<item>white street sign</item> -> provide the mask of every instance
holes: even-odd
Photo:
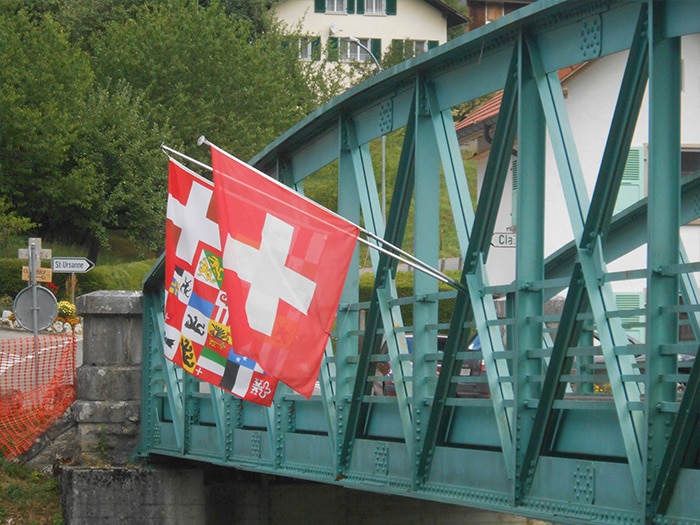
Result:
[[[52,259],[52,270],[56,273],[86,273],[95,266],[93,262],[86,258],[78,257],[62,257],[60,258],[56,257]]]

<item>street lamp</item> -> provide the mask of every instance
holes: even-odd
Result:
[[[381,170],[382,180],[382,213],[384,222],[386,222],[386,138],[384,133],[381,138],[382,158],[382,166]],[[347,39],[367,52],[374,62],[380,74],[383,70],[383,68],[377,58],[368,47],[363,44],[358,37],[351,36]]]

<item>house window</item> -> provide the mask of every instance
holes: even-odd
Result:
[[[326,0],[326,13],[344,13],[346,9],[345,0]]]
[[[486,22],[487,24],[505,15],[505,11],[503,3],[494,2],[486,7]]]
[[[424,53],[428,50],[428,42],[425,40],[407,40],[406,45],[406,52],[408,57],[414,57]]]
[[[312,37],[309,36],[305,37],[301,37],[299,40],[299,58],[302,60],[320,60],[320,37]]]
[[[347,38],[341,38],[339,44],[339,60],[347,62],[365,62],[370,60],[369,54],[366,48],[369,48],[370,43],[369,39],[359,39],[360,45],[353,41]]]
[[[365,14],[385,14],[385,4],[384,0],[365,0],[364,4]]]
[[[424,53],[438,46],[440,42],[431,40],[415,40],[407,39],[405,40],[392,40],[392,52],[397,54],[403,59],[409,59]]]

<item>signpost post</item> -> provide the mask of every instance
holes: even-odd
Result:
[[[29,238],[27,250],[22,249],[18,250],[18,259],[28,259],[28,276],[29,286],[20,292],[15,299],[14,306],[15,315],[22,326],[26,329],[32,329],[34,342],[34,379],[38,385],[38,332],[51,324],[57,313],[57,301],[48,289],[37,285],[37,274],[41,259],[51,259],[51,250],[41,250],[41,238]],[[29,292],[31,296],[31,302],[27,301],[25,292]],[[39,301],[39,294],[42,294],[41,307]],[[39,327],[40,321],[43,326]]]

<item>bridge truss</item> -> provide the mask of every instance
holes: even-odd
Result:
[[[700,2],[689,0],[542,0],[382,73],[333,100],[276,140],[250,163],[298,190],[325,165],[337,166],[338,212],[399,246],[413,217],[415,257],[438,267],[441,223],[438,208],[441,179],[449,199],[463,263],[459,279],[468,293],[442,288],[435,279],[416,272],[410,293],[398,295],[395,260],[371,253],[374,282],[370,300],[359,300],[359,254],[352,260],[336,325],[320,375],[318,393],[309,400],[281,388],[271,409],[250,404],[206,386],[163,359],[163,263],[157,264],[144,285],[144,323],[142,453],[182,457],[256,471],[515,514],[563,523],[700,523],[700,427],[700,369],[693,358],[683,368],[680,356],[695,356],[700,338],[699,261],[688,260],[679,231],[700,216],[700,175],[681,177],[681,37],[700,33]],[[626,51],[626,64],[593,191],[586,187],[558,73],[559,69]],[[503,98],[479,195],[470,192],[452,114],[455,106],[501,90]],[[512,156],[517,159],[519,178],[515,279],[508,285],[490,286],[487,257]],[[649,111],[648,197],[613,218],[613,210],[639,111]],[[575,240],[545,259],[545,142],[550,141]],[[403,147],[385,222],[369,143],[396,130],[403,130]],[[646,307],[626,311],[615,305],[613,283],[632,278],[645,280]],[[610,271],[607,263],[645,245],[646,265],[624,273]],[[623,320],[637,315],[647,332],[644,344],[629,339]],[[483,374],[464,376],[464,362],[483,359]],[[482,350],[466,353],[468,339],[478,331]],[[563,307],[550,314],[544,305],[559,293]],[[460,387],[474,386],[482,395],[460,395]],[[679,325],[687,326],[690,341],[679,341]],[[376,395],[390,384],[396,395]]]

